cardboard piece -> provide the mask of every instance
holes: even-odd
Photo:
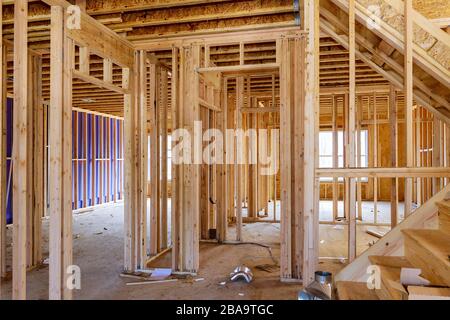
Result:
[[[430,285],[430,281],[420,276],[422,272],[421,269],[413,268],[402,268],[401,271],[400,277],[400,281],[403,286],[426,286]]]

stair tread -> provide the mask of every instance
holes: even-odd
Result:
[[[371,263],[376,265],[389,267],[400,268],[411,268],[412,266],[410,262],[404,257],[400,256],[369,256],[369,261],[370,259]]]
[[[439,230],[413,230],[402,230],[405,238],[405,255],[410,262],[416,267],[421,269],[423,277],[430,281],[434,286],[446,286],[450,287],[450,233]]]
[[[400,283],[401,268],[411,268],[412,266],[410,262],[406,258],[402,256],[368,256],[371,263],[376,265],[380,268],[381,276],[381,280],[382,284],[381,289],[376,290],[378,297],[382,300],[402,300],[403,298],[402,293],[392,286],[392,282]]]
[[[441,300],[445,299],[446,300],[450,300],[450,288],[438,287],[433,287],[413,286],[408,286],[409,299],[412,300],[418,300],[431,299],[435,300],[437,299]]]
[[[392,286],[391,282],[401,283],[400,282],[401,267],[385,266],[379,266],[381,273],[382,289],[376,290],[376,292],[380,299],[402,300],[402,296],[401,292],[394,288]]]
[[[447,234],[439,230],[413,229],[402,229],[403,234],[408,236],[418,242],[422,246],[428,250],[435,256],[443,262],[450,268],[450,259],[449,261],[450,253],[450,235]]]
[[[339,300],[379,300],[378,296],[376,295],[375,290],[371,290],[367,288],[367,284],[364,282],[338,281],[336,285]]]

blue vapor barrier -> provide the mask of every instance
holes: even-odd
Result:
[[[106,116],[96,115],[84,112],[72,111],[72,118],[72,194],[72,209],[78,209],[123,199],[123,120]],[[12,223],[13,202],[12,185],[12,168],[11,164],[13,137],[13,99],[7,98],[6,114],[6,139],[7,143],[6,150],[6,177],[7,191],[6,215],[8,224]],[[44,135],[48,136],[49,132]]]
[[[122,137],[123,131],[123,120],[106,116],[75,111],[73,111],[72,123],[74,128],[72,138],[73,143],[72,182],[73,209],[78,209],[123,199],[123,141]]]
[[[6,165],[6,171],[7,195],[6,202],[7,200],[6,209],[6,214],[7,224],[11,224],[13,216],[12,211],[13,210],[12,203],[12,170],[11,166],[12,148],[12,144],[13,136],[12,138],[13,126],[13,99],[7,97],[6,120]]]

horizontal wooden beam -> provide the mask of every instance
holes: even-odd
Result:
[[[68,37],[75,41],[76,44],[89,48],[91,52],[98,55],[103,58],[108,58],[122,67],[133,67],[134,63],[134,48],[133,44],[110,29],[85,13],[81,11],[81,29],[72,29],[68,28],[67,33]],[[60,6],[66,9],[66,8],[72,4],[64,0],[42,0],[50,6]]]
[[[250,72],[271,71],[278,71],[279,69],[279,65],[275,63],[271,63],[269,64],[264,64],[242,65],[229,66],[213,67],[199,68],[198,67],[197,72],[202,73],[212,72],[233,73],[239,73],[243,72],[246,73]]]
[[[279,112],[280,110],[280,108],[276,107],[268,107],[258,108],[245,107],[240,109],[240,111],[243,113],[266,113]]]
[[[341,178],[339,177],[348,178],[363,178],[367,177],[372,178],[392,178],[413,177],[417,178],[436,177],[450,177],[450,168],[433,167],[415,168],[346,168],[345,169],[339,168],[326,168],[316,169],[316,177]]]
[[[198,98],[198,102],[201,106],[213,111],[220,112],[222,111],[220,107],[214,105],[201,98]]]
[[[77,70],[72,70],[72,73],[73,77],[97,86],[101,88],[107,89],[121,94],[129,94],[129,90],[127,89],[122,88],[94,77],[83,73]]]
[[[119,120],[124,120],[124,118],[122,117],[109,114],[96,111],[89,110],[81,108],[76,107],[72,107],[72,110],[75,111],[84,113],[89,114],[101,116]]]
[[[137,49],[152,50],[169,50],[174,46],[180,47],[181,46],[199,42],[199,38],[206,44],[213,46],[232,44],[238,44],[241,42],[262,43],[273,40],[274,41],[281,36],[296,33],[301,33],[302,31],[297,27],[291,25],[289,26],[284,26],[268,28],[264,30],[245,30],[226,33],[222,32],[216,32],[199,36],[200,35],[190,35],[167,37],[169,36],[158,37],[154,39],[142,40],[135,40],[133,43]]]

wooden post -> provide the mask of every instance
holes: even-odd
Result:
[[[136,233],[135,220],[136,203],[135,180],[135,159],[136,155],[134,146],[135,144],[135,129],[133,95],[130,93],[124,95],[124,127],[123,131],[124,135],[124,191],[124,230],[125,234],[124,257],[124,271],[132,272],[136,270],[136,250],[134,238]],[[132,84],[130,82],[132,78],[132,71],[128,68],[123,68],[122,73],[122,87],[128,89],[132,88]]]
[[[405,114],[406,136],[406,165],[409,169],[413,167],[413,119],[412,115],[413,109],[413,38],[414,36],[413,31],[412,0],[404,0],[404,19],[405,23],[404,38],[404,80],[405,102]],[[405,209],[404,214],[405,218],[411,214],[412,210],[412,178],[405,178]]]
[[[243,190],[241,180],[243,177],[243,165],[239,163],[239,155],[243,153],[244,150],[238,150],[239,145],[236,142],[235,154],[236,160],[234,169],[235,179],[235,197],[236,205],[235,203],[236,211],[236,241],[242,241],[242,210]],[[235,111],[236,123],[236,130],[242,129],[242,115],[241,110],[244,106],[244,78],[240,75],[236,80],[236,107]]]
[[[357,132],[356,130],[357,138],[357,167],[362,167],[361,158],[362,149],[361,130],[361,124],[363,117],[363,112],[362,97],[357,95],[357,106],[356,104],[357,112]],[[362,185],[361,178],[357,178],[357,205],[358,203],[357,212],[357,219],[362,221],[363,217],[362,200]]]
[[[303,281],[303,285],[309,285],[314,279],[314,274],[318,261],[319,223],[319,183],[318,179],[315,175],[315,170],[318,166],[319,162],[318,146],[319,124],[319,54],[320,50],[319,9],[319,1],[305,0],[305,15],[304,20],[305,24],[305,28],[308,32],[308,37],[305,61],[306,65],[304,74],[305,78],[305,105],[304,128],[304,150],[305,158],[303,182],[304,186],[304,219],[305,223],[304,228],[303,273],[302,277]]]
[[[228,79],[222,79],[221,102],[222,111],[217,114],[217,129],[223,133],[223,164],[216,164],[217,177],[216,181],[217,185],[216,187],[217,201],[216,205],[217,207],[217,240],[220,242],[226,241],[227,229],[228,194],[228,185],[227,154],[226,145],[227,147],[227,134],[226,136],[228,103],[227,96],[228,88],[227,90],[228,83]]]
[[[258,171],[257,164],[253,164],[250,162],[248,162],[249,166],[248,200],[247,216],[250,218],[256,218],[258,215],[259,205],[258,200],[259,202],[259,196]],[[257,129],[257,114],[248,114],[250,125],[248,129]],[[249,160],[251,153],[255,152],[254,150],[257,146],[254,141],[249,141],[249,148],[247,149],[249,153]],[[253,98],[252,101],[256,103],[256,98]],[[256,107],[255,103],[252,103],[254,108]]]
[[[160,250],[160,182],[160,157],[159,120],[159,103],[158,105],[159,91],[157,88],[160,79],[157,72],[158,67],[154,64],[150,64],[150,127],[149,129],[150,133],[150,171],[151,193],[150,222],[150,255],[156,255]]]
[[[278,170],[274,170],[275,172],[273,175],[273,221],[277,221],[277,182]],[[271,97],[271,107],[275,107],[276,105],[275,88],[275,75],[272,75],[271,84],[272,84]],[[272,147],[272,142],[271,144],[271,151],[274,156],[273,167],[274,169],[278,167],[278,162],[279,153],[278,149],[273,150]],[[272,119],[273,123],[271,124],[274,124],[275,115],[277,114],[273,113],[272,115]],[[278,46],[277,47],[279,50]]]
[[[85,74],[89,75],[90,73],[90,53],[89,48],[85,47],[80,47],[79,50],[79,71],[84,73]]]
[[[32,267],[37,265],[42,261],[41,232],[42,218],[44,214],[45,201],[44,194],[45,185],[44,180],[44,116],[43,103],[41,94],[42,90],[42,57],[33,55],[32,60],[32,82],[29,84],[32,85],[32,103],[31,103],[33,115],[33,172],[32,174],[33,178],[32,201],[31,199],[32,213]]]
[[[62,230],[61,234],[62,240],[62,277],[63,282],[62,287],[62,299],[68,300],[72,298],[72,290],[68,288],[67,283],[69,275],[69,266],[72,266],[73,254],[72,237],[73,239],[72,224],[72,189],[71,185],[72,179],[72,139],[70,138],[73,130],[72,125],[72,75],[70,71],[74,69],[75,63],[75,48],[74,41],[64,36],[64,42],[63,91],[62,118],[62,132],[63,136],[62,151],[62,191],[62,208],[61,212],[62,216]]]
[[[167,168],[168,164],[167,161],[168,148],[167,150],[168,142],[167,127],[168,115],[167,111],[168,107],[168,75],[167,70],[163,69],[161,71],[160,83],[161,89],[160,99],[161,109],[161,120],[160,124],[161,136],[161,198],[161,232],[160,230],[161,238],[161,249],[167,248],[168,244],[168,215],[168,208],[167,204],[168,198],[168,188],[167,190],[168,172]]]
[[[209,235],[210,217],[209,219],[210,211],[210,204],[209,200],[210,196],[210,177],[209,164],[203,163],[199,166],[201,166],[201,173],[200,196],[200,233],[201,239],[209,239]],[[205,130],[209,129],[209,110],[206,108],[200,108],[200,118],[202,122],[202,129]],[[202,150],[206,146],[206,142],[202,141]]]
[[[312,249],[310,239],[315,236],[312,232],[315,207],[314,199],[315,195],[315,136],[311,133],[316,131],[315,108],[308,110],[307,105],[315,105],[314,88],[314,78],[302,77],[309,72],[316,73],[311,69],[304,72],[307,67],[307,61],[313,57],[308,57],[309,50],[315,50],[311,47],[306,50],[306,39],[300,35],[292,38],[281,38],[280,75],[280,157],[281,183],[280,187],[281,195],[281,245],[280,270],[282,279],[288,279],[303,280],[305,284],[309,283],[310,274],[315,268],[310,256]],[[314,65],[316,61],[308,61]],[[311,185],[306,183],[307,178]]]
[[[337,122],[338,116],[336,98],[333,93],[332,98],[332,124],[333,146],[333,159],[332,157],[333,164],[333,168],[339,168],[338,145],[338,127]],[[339,217],[339,209],[338,205],[339,197],[339,187],[338,178],[334,176],[333,181],[333,201],[332,199],[333,205],[333,221],[337,221]]]
[[[398,167],[398,136],[398,128],[397,121],[398,123],[397,110],[397,99],[395,89],[391,84],[390,88],[389,99],[389,115],[391,138],[391,167]],[[397,212],[398,208],[398,178],[392,178],[391,181],[391,228],[394,228],[397,224],[398,220],[398,216]]]
[[[433,155],[432,166],[435,167],[440,167],[442,166],[441,161],[441,141],[443,137],[441,137],[441,121],[435,117],[433,120],[433,125],[432,123],[433,128],[432,145]],[[440,189],[441,183],[441,179],[439,178],[433,178],[432,193],[433,195],[437,193]]]
[[[349,90],[348,113],[348,144],[349,142],[348,151],[348,167],[355,167],[355,131],[356,109],[355,105],[356,95],[356,75],[355,46],[355,0],[349,0]],[[356,258],[356,183],[354,178],[349,178],[349,185],[348,204],[349,205],[348,236],[348,257],[350,263]]]
[[[378,147],[379,143],[378,138],[378,121],[377,104],[375,91],[372,96],[373,110],[373,166],[378,168]],[[378,221],[378,194],[379,188],[378,183],[378,179],[376,176],[373,180],[373,199],[374,207],[373,205],[374,220],[375,225]]]
[[[29,208],[29,202],[27,198],[29,190],[28,180],[27,176],[29,159],[28,148],[28,121],[29,113],[27,100],[28,92],[28,61],[27,48],[28,42],[27,35],[28,1],[24,0],[19,0],[14,2],[14,78],[13,141],[12,162],[14,167],[12,184],[13,184],[13,256],[12,268],[13,272],[12,293],[12,299],[17,300],[26,299],[26,279],[27,253],[26,249],[27,243],[27,215]]]
[[[171,227],[172,249],[172,269],[177,270],[181,269],[181,226],[182,216],[181,218],[182,200],[181,186],[180,182],[182,178],[182,166],[175,163],[173,157],[176,155],[172,154],[172,170],[171,191],[172,195],[171,200]],[[174,131],[179,128],[181,124],[181,105],[179,104],[180,90],[180,77],[179,48],[175,47],[172,50],[172,62],[171,85],[171,94],[172,128],[172,151],[173,151],[177,143],[174,138]]]
[[[139,253],[137,267],[142,268],[146,268],[147,252],[147,170],[148,148],[147,114],[147,75],[146,60],[145,62],[146,55],[145,51],[139,51],[137,55],[138,75],[138,80],[136,85],[138,100],[138,106],[137,110],[138,114],[136,121],[138,135],[137,139],[138,143],[137,153],[138,151],[138,162],[137,166],[138,174],[138,193],[139,191],[137,207],[139,208],[138,220],[136,227],[139,231],[136,237],[136,244]]]
[[[49,129],[52,133],[49,138],[50,157],[49,170],[50,225],[49,236],[49,299],[71,299],[72,295],[66,284],[68,267],[72,264],[72,196],[71,183],[72,141],[71,137],[72,131],[72,75],[70,71],[74,65],[74,42],[66,37],[64,25],[65,21],[63,8],[59,6],[51,6],[51,55],[50,86],[51,93]]]
[[[172,267],[174,271],[186,273],[197,273],[199,266],[199,220],[200,198],[199,194],[200,184],[200,165],[193,162],[195,155],[194,153],[190,163],[185,163],[177,165],[179,168],[176,184],[178,202],[175,215],[175,221],[172,221],[172,233],[176,240],[173,244],[173,263]],[[174,129],[182,128],[188,131],[192,139],[191,144],[193,153],[198,152],[202,145],[195,141],[202,139],[194,134],[194,122],[200,120],[200,106],[198,102],[199,92],[199,76],[196,70],[200,65],[200,45],[191,45],[180,49],[180,70],[176,93],[172,90],[172,94],[177,94],[177,110],[179,114],[179,122]]]
[[[413,121],[412,125],[414,130],[413,131],[413,138],[414,143],[413,148],[413,158],[415,155],[415,163],[416,167],[422,167],[422,160],[423,156],[421,151],[423,142],[422,135],[422,117],[421,109],[417,108],[416,110],[413,110]],[[423,178],[417,178],[415,188],[415,197],[417,205],[421,205],[422,201],[422,193]]]

